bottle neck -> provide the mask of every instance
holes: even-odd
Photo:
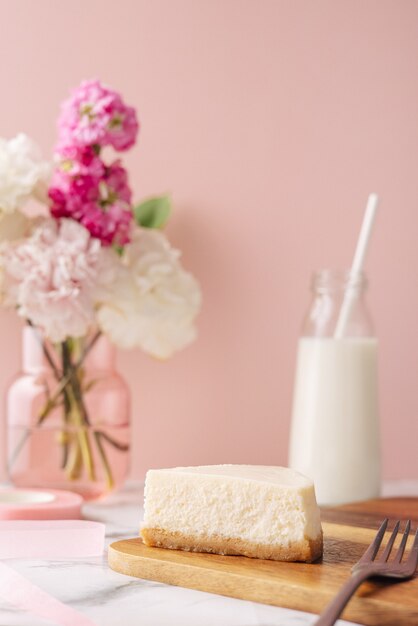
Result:
[[[25,326],[23,330],[22,343],[22,361],[23,371],[30,372],[52,371],[54,366],[60,373],[62,370],[62,359],[60,346],[44,340],[42,336],[38,330],[29,326]],[[109,370],[114,369],[116,361],[116,350],[105,335],[101,335],[97,340],[89,351],[83,362],[83,366],[96,370]],[[78,361],[94,336],[89,337],[79,340],[75,340],[72,347],[73,363]]]
[[[350,291],[350,296],[354,296],[358,298],[363,296],[367,289],[368,284],[365,274],[361,272],[353,274],[349,271],[324,269],[314,273],[312,279],[312,289],[315,295],[322,295],[326,294],[337,299],[342,299],[347,292]]]
[[[89,351],[84,363],[88,368],[99,370],[105,370],[114,369],[116,365],[116,348],[105,335],[101,334],[99,338],[95,342],[93,346]],[[93,340],[94,334],[86,342],[86,348],[89,344],[89,341]]]
[[[364,296],[368,284],[365,276],[362,272],[354,275],[347,271],[322,270],[313,274],[312,289],[314,297],[309,311],[305,319],[301,335],[308,337],[333,338],[337,339],[346,338],[374,337],[373,324],[369,314]],[[341,332],[341,319],[344,319],[343,332]]]

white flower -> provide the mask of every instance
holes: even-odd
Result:
[[[102,248],[99,240],[92,238],[87,230],[77,222],[69,219],[63,219],[59,222],[52,219],[46,219],[36,228],[31,236],[19,242],[5,246],[2,255],[5,277],[6,304],[17,306],[19,315],[29,320],[54,342],[60,342],[69,337],[79,337],[85,335],[94,323],[94,310],[93,289],[100,278],[100,264]]]
[[[0,213],[10,213],[21,207],[31,197],[41,201],[46,201],[47,184],[51,171],[51,165],[42,160],[39,148],[29,137],[22,133],[8,141],[0,137]]]
[[[167,358],[193,341],[197,335],[193,322],[200,308],[201,296],[199,287],[193,276],[184,270],[179,261],[179,252],[171,248],[165,236],[160,232],[155,230],[143,229],[137,237],[125,248],[124,265],[115,270],[112,278],[107,282],[107,289],[100,294],[97,318],[99,326],[110,338],[114,343],[123,348],[141,347],[144,351],[158,358]]]
[[[3,266],[4,256],[3,258],[3,253],[7,248],[9,243],[22,238],[29,233],[32,225],[35,221],[28,218],[20,211],[16,211],[13,213],[0,215],[0,304],[2,303],[5,295],[5,274]]]

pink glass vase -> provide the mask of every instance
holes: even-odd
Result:
[[[123,483],[129,469],[129,449],[130,431],[129,424],[130,402],[129,390],[124,380],[115,370],[115,349],[105,337],[97,335],[82,339],[69,339],[60,344],[52,345],[42,339],[37,330],[27,326],[23,333],[23,371],[12,383],[7,394],[7,460],[9,477],[16,486],[66,489],[78,492],[86,499],[98,498]]]

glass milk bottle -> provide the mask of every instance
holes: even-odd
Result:
[[[367,282],[363,273],[350,278],[349,273],[324,270],[314,274],[312,284],[313,300],[304,324],[299,342],[293,404],[289,458],[289,466],[314,479],[318,504],[329,505],[378,497],[380,489],[380,464],[377,365],[378,345],[365,301]],[[334,336],[342,304],[348,285],[352,304],[343,335],[340,339]]]

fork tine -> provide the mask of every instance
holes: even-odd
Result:
[[[381,525],[375,537],[375,538],[359,561],[359,563],[370,562],[368,561],[373,561],[378,551],[388,524],[388,519],[386,518]]]
[[[395,540],[399,529],[400,523],[398,520],[392,532],[392,534],[389,540],[384,552],[380,558],[379,560],[382,562],[386,562],[387,561],[389,557]]]
[[[408,537],[410,530],[411,523],[409,519],[406,524],[404,533],[399,547],[397,553],[395,557],[395,562],[400,563],[404,552]]]
[[[415,534],[415,536],[414,541],[407,562],[411,567],[414,565],[416,570],[418,563],[418,527]]]

